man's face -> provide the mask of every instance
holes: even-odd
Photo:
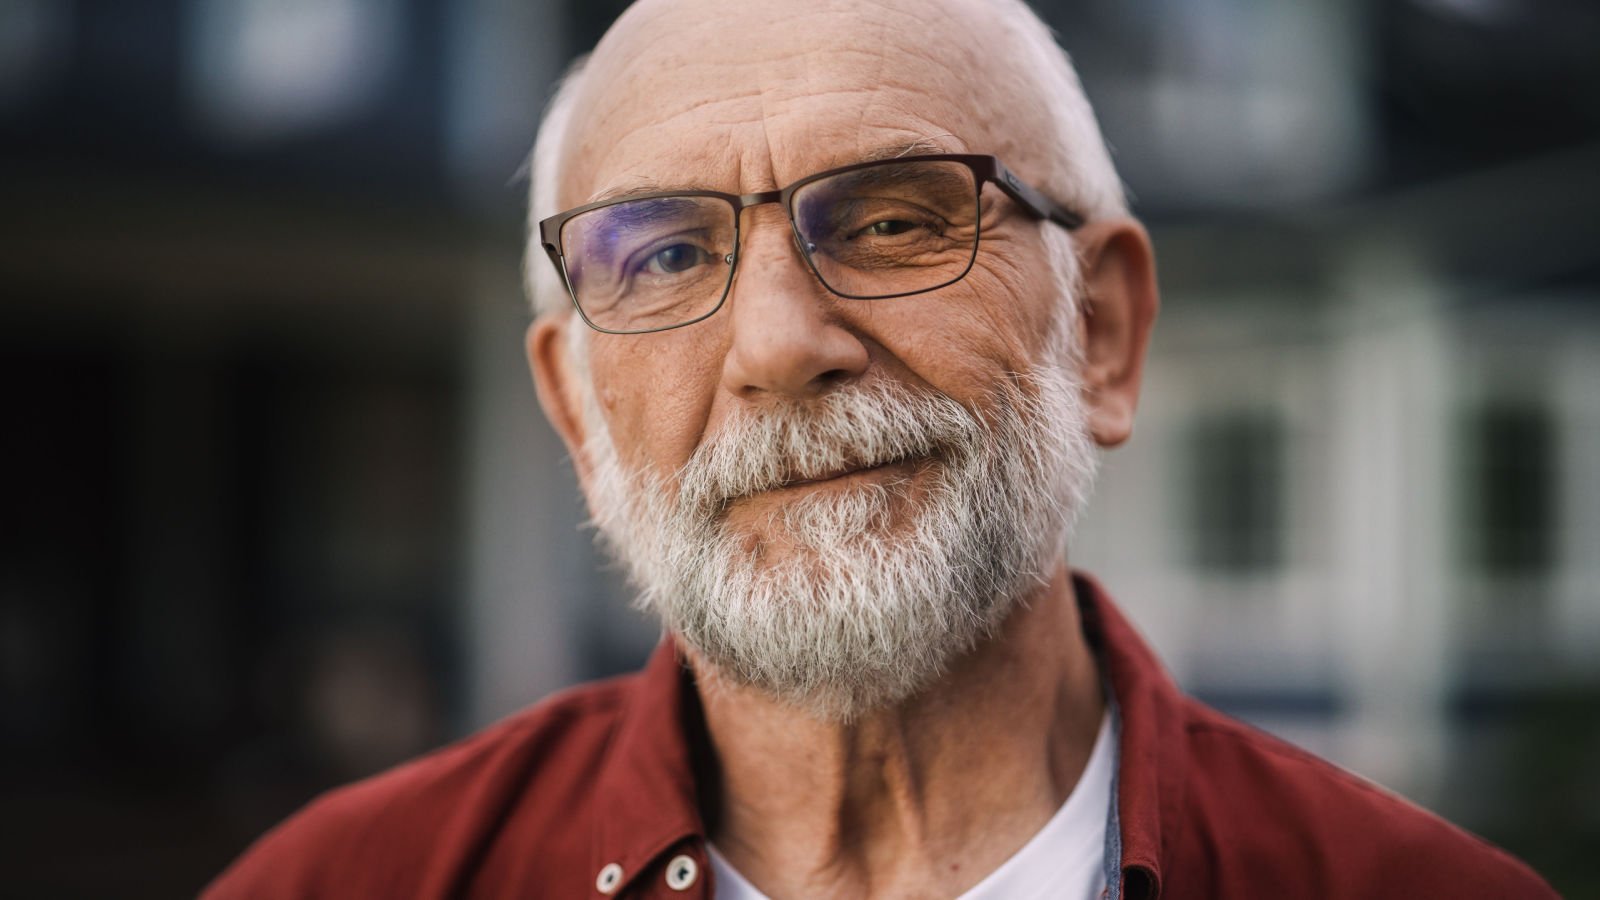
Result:
[[[586,366],[564,361],[547,370],[563,385],[564,435],[574,444],[595,520],[642,587],[642,600],[725,674],[826,715],[848,717],[922,688],[992,629],[1058,563],[1066,527],[1086,490],[1093,461],[1077,371],[1078,321],[1068,298],[1071,252],[1051,254],[1043,227],[990,187],[983,192],[983,238],[972,270],[957,284],[898,300],[853,301],[829,294],[801,261],[779,205],[745,211],[739,267],[724,307],[708,319],[676,330],[640,335],[587,334]],[[584,79],[562,155],[561,208],[633,190],[710,189],[739,194],[774,189],[816,172],[901,150],[994,153],[1027,179],[1039,181],[1053,151],[1026,75],[1010,69],[991,9],[930,3],[797,9],[783,2],[729,4],[646,0],[629,11],[598,48]]]
[[[772,189],[804,176],[915,142],[957,152],[993,152],[1026,175],[1045,144],[1038,116],[1012,112],[1015,101],[995,89],[983,50],[984,18],[959,5],[945,12],[963,19],[945,24],[936,5],[817,7],[811,4],[662,2],[637,5],[608,36],[592,59],[565,154],[562,208],[632,187],[709,188],[737,194]],[[936,391],[972,408],[982,406],[989,390],[1008,373],[1028,371],[1039,357],[1062,298],[1036,223],[988,188],[983,200],[1001,207],[987,222],[978,259],[964,281],[929,294],[889,301],[849,301],[829,294],[800,261],[777,204],[746,211],[739,271],[726,304],[713,318],[683,329],[642,336],[591,335],[589,349],[594,390],[623,463],[670,479],[733,415],[780,399],[816,397],[842,381],[887,379]],[[799,496],[842,487],[821,483],[740,498],[726,510],[729,525],[774,547],[783,536],[764,532],[773,513]],[[854,483],[926,478],[910,466],[852,476]]]

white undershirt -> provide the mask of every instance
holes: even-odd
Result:
[[[1117,740],[1107,714],[1102,721],[1086,767],[1066,801],[1033,838],[987,877],[961,896],[957,900],[1058,900],[1097,900],[1105,887],[1104,850]],[[710,857],[715,876],[716,900],[768,900],[710,844]]]

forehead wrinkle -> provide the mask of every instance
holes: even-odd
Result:
[[[775,188],[822,170],[838,166],[916,154],[960,153],[970,151],[968,143],[950,130],[952,121],[936,122],[909,110],[915,108],[915,99],[903,104],[895,99],[901,92],[897,86],[877,86],[869,88],[853,87],[812,93],[807,98],[832,97],[851,119],[828,126],[840,131],[840,138],[830,144],[811,129],[796,129],[786,121],[791,115],[782,110],[762,120],[763,143],[768,144],[776,184],[746,185],[747,190]]]
[[[751,159],[764,154],[768,181],[757,184],[740,184],[745,191],[774,189],[826,166],[816,167],[811,163],[819,156],[828,157],[827,151],[818,152],[816,135],[807,129],[802,147],[792,149],[781,135],[792,130],[785,124],[792,104],[813,105],[820,100],[837,102],[841,108],[869,106],[882,89],[874,77],[870,86],[838,84],[838,73],[849,67],[840,65],[840,56],[871,55],[881,66],[882,54],[847,46],[836,46],[820,50],[815,47],[802,47],[762,56],[757,70],[760,138],[758,144],[751,148]],[[798,156],[808,162],[797,167],[789,157]],[[867,103],[853,103],[858,95],[868,95]],[[860,133],[859,115],[855,133]]]
[[[632,131],[625,139],[601,143],[591,138],[581,145],[576,159],[585,159],[585,163],[567,171],[573,173],[560,187],[564,207],[569,207],[630,194],[650,191],[719,187],[708,183],[700,173],[718,169],[727,153],[709,146],[700,148],[701,152],[675,156],[676,162],[672,170],[666,170],[660,163],[663,153],[657,152],[643,158],[628,158],[635,145],[649,144],[651,132],[671,124],[653,123]],[[702,125],[697,131],[727,131],[723,125]],[[583,152],[586,146],[594,146],[593,152]],[[586,190],[589,194],[585,200],[579,192]]]
[[[776,179],[778,163],[770,129],[772,121],[769,101],[771,90],[767,78],[762,78],[762,84],[758,93],[760,106],[760,145],[766,148],[768,178]],[[749,190],[761,189],[744,186]],[[775,183],[766,188],[776,188]],[[742,176],[740,182],[744,187]]]
[[[558,186],[563,206],[577,205],[583,191],[599,194],[630,190],[630,182],[602,188],[597,182],[606,169],[635,173],[634,185],[653,180],[671,190],[676,184],[640,171],[639,163],[626,163],[626,155],[638,145],[650,142],[650,132],[669,127],[683,116],[710,113],[697,131],[745,122],[749,114],[739,106],[756,98],[756,92],[735,75],[741,70],[741,62],[685,58],[675,52],[664,56],[647,52],[631,54],[613,52],[602,57],[598,50],[589,67],[577,106],[580,111],[565,137],[561,154],[568,177]],[[678,91],[676,87],[697,82],[727,87],[711,95],[703,91]],[[650,84],[648,115],[641,120],[639,98],[644,94],[632,86]],[[713,76],[696,76],[710,66]],[[675,110],[672,100],[683,97]]]
[[[926,77],[929,71],[944,74],[950,68],[920,47],[894,46],[889,38],[879,37],[875,49],[852,48],[830,51],[865,63],[862,69],[850,74],[850,84],[839,84],[838,67],[824,57],[806,68],[807,77],[787,86],[795,97],[806,100],[831,96],[852,116],[848,131],[854,135],[855,155],[848,155],[851,148],[841,148],[836,165],[878,158],[880,143],[885,132],[907,135],[903,148],[887,155],[969,151],[969,143],[955,131],[971,132],[975,119],[972,111],[943,79]],[[833,83],[820,90],[814,85],[819,71],[823,83]],[[801,154],[815,156],[809,143],[800,149]]]
[[[888,84],[883,72],[890,61],[888,53],[874,53],[877,65],[872,78],[874,85],[869,102],[862,105],[856,119],[856,130],[859,135],[887,127],[899,130],[906,129],[917,136],[901,144],[870,148],[861,154],[861,161],[874,161],[902,156],[970,151],[968,143],[948,129],[954,122],[935,123],[920,115],[913,116],[922,129],[907,129],[907,105],[895,102],[905,91],[905,86]],[[951,105],[945,114],[960,117],[965,113],[953,99],[940,97]],[[924,62],[936,65],[936,60],[924,55]]]
[[[596,79],[588,108],[600,113],[578,127],[586,134],[581,153],[568,158],[590,160],[583,168],[596,179],[608,168],[647,174],[662,188],[712,188],[741,192],[776,187],[777,183],[725,181],[730,168],[751,174],[765,168],[772,182],[792,180],[823,168],[817,161],[831,155],[839,165],[859,160],[861,145],[889,133],[914,139],[947,136],[964,151],[969,144],[992,153],[993,110],[969,101],[960,83],[989,68],[971,44],[974,33],[994,34],[993,24],[935,2],[935,21],[953,22],[960,35],[943,28],[928,29],[925,13],[893,3],[876,3],[868,10],[836,4],[834,10],[727,10],[734,16],[766,15],[764,33],[772,34],[774,21],[790,23],[789,28],[815,28],[821,36],[809,46],[761,47],[774,41],[723,42],[709,59],[663,37],[681,32],[676,22],[653,14],[672,7],[665,3],[648,3],[653,15],[635,22],[629,42],[612,42],[602,85]],[[629,159],[650,132],[678,134],[730,129],[750,129],[742,136],[724,132],[722,153],[686,153],[675,159],[670,138],[655,157]],[[818,98],[832,98],[844,115],[825,127],[833,134],[820,140],[799,119],[814,113]],[[647,95],[634,93],[635,102],[596,104],[633,84],[650,85]],[[840,9],[849,12],[858,31],[841,30]],[[910,23],[921,23],[915,42],[904,35]],[[995,84],[973,84],[977,92],[993,95]],[[671,101],[680,88],[686,95],[675,109]],[[682,117],[701,118],[690,129]],[[610,191],[628,190],[630,185],[612,185]]]
[[[887,53],[875,53],[874,69],[871,75],[870,81],[874,88],[871,92],[867,102],[860,107],[856,119],[856,133],[861,135],[869,115],[883,99],[883,75]],[[878,35],[882,37],[882,26],[878,30]],[[884,46],[879,42],[874,41],[877,46]]]

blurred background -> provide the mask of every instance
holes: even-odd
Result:
[[[192,894],[255,837],[318,792],[466,734],[567,684],[637,666],[657,635],[592,548],[566,455],[538,412],[521,355],[521,166],[553,79],[627,4],[603,0],[0,0],[0,487],[0,748],[6,893],[30,897],[172,897]],[[1189,690],[1427,805],[1522,855],[1571,897],[1600,897],[1600,300],[1600,5],[1588,0],[1041,0],[1036,5],[1073,54],[1159,253],[1165,297],[1136,440],[1111,456],[1073,557],[1104,579]]]

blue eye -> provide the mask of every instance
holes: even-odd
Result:
[[[680,274],[707,262],[710,257],[702,248],[689,243],[678,243],[663,248],[657,251],[646,260],[643,268],[651,274]]]

